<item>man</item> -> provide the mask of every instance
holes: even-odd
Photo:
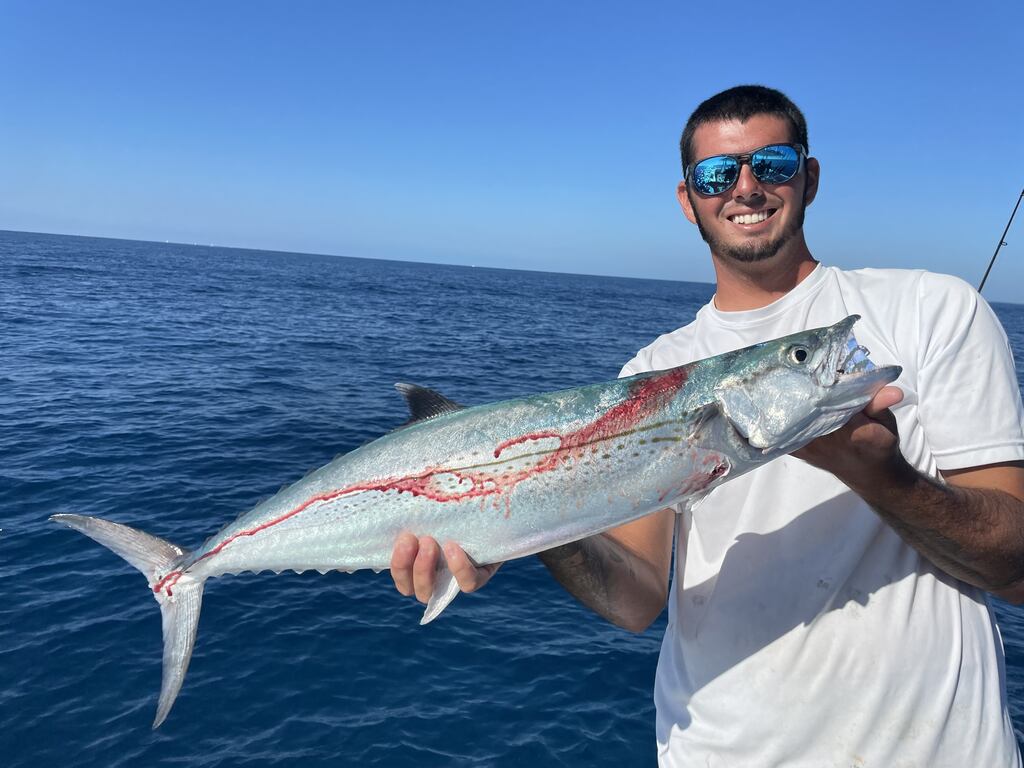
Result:
[[[670,613],[655,685],[659,762],[671,766],[1017,766],[1021,764],[1007,712],[1002,647],[986,593],[1024,602],[1024,415],[1006,338],[992,312],[974,291],[957,279],[918,271],[878,270],[843,271],[817,264],[804,240],[803,217],[818,190],[820,163],[807,155],[807,126],[798,108],[778,90],[745,85],[718,94],[696,108],[680,140],[685,178],[676,191],[684,213],[709,245],[717,279],[716,295],[690,325],[655,340],[623,368],[623,375],[670,367],[860,313],[855,333],[877,362],[902,364],[904,375],[842,429],[719,488],[689,510],[665,510],[604,534],[539,555],[561,584],[587,606],[622,627],[642,632],[669,601]],[[432,588],[439,544],[407,534],[396,543],[391,571],[399,591],[426,600]],[[477,567],[450,541],[443,552],[465,592],[483,585],[497,566]],[[676,577],[667,595],[674,532]]]

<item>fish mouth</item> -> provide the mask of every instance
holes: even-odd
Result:
[[[814,374],[817,383],[826,391],[818,406],[824,412],[846,410],[866,405],[879,389],[897,379],[903,368],[897,365],[877,366],[870,360],[870,350],[857,342],[852,330],[854,324],[860,319],[860,315],[851,315],[828,329],[822,357]]]

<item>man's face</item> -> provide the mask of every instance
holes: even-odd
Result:
[[[796,244],[804,248],[802,230],[805,206],[813,200],[817,190],[818,163],[809,157],[803,170],[783,184],[767,184],[755,179],[749,164],[742,164],[737,182],[731,189],[719,195],[705,197],[681,183],[676,191],[686,217],[695,224],[715,255],[723,259],[746,263],[768,260]],[[789,124],[785,119],[772,115],[755,115],[746,122],[728,121],[703,124],[695,131],[693,139],[693,156],[697,161],[714,155],[747,153],[766,145],[793,141]]]

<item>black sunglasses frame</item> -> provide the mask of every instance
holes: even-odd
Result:
[[[775,142],[751,151],[747,153],[735,154],[724,153],[706,157],[691,163],[684,171],[684,182],[698,194],[704,197],[714,197],[727,192],[733,188],[739,180],[740,170],[744,164],[750,165],[752,174],[762,183],[771,184],[779,184],[786,183],[794,178],[806,164],[807,154],[806,148],[799,143]],[[798,161],[797,167],[792,176],[782,181],[772,182],[761,179],[756,173],[752,160],[753,156],[766,149],[781,146],[787,147],[797,151]],[[691,182],[693,172],[698,164],[718,158],[730,158],[737,162],[737,172],[736,177],[730,185],[718,192],[712,193],[705,193],[693,186]]]

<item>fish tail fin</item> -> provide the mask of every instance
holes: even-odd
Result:
[[[192,654],[200,612],[204,582],[182,577],[175,585],[173,597],[167,597],[159,592],[157,596],[161,611],[164,646],[161,688],[156,715],[152,726],[155,730],[166,718],[182,686]]]
[[[153,729],[157,728],[167,716],[182,685],[193,649],[201,606],[203,581],[195,579],[185,572],[173,582],[173,590],[169,587],[152,591],[161,609],[164,646],[162,683]],[[50,520],[81,532],[119,555],[143,574],[152,588],[187,554],[183,549],[163,539],[133,528],[98,518],[71,514],[52,515]]]

